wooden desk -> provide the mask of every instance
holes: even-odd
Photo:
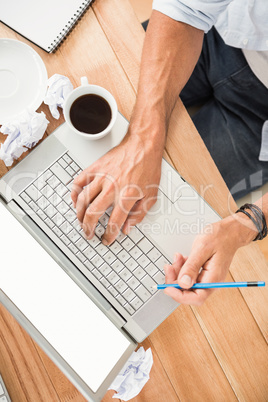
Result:
[[[135,401],[234,401],[268,401],[268,288],[223,290],[215,292],[201,308],[181,306],[156,330],[142,343],[145,348],[152,347],[154,362],[151,378]],[[92,8],[85,14],[74,30],[55,54],[48,54],[32,45],[43,58],[49,74],[59,73],[68,76],[76,87],[80,77],[86,75],[91,83],[102,85],[112,92],[117,100],[120,111],[129,119],[135,101],[140,59],[144,33],[127,0],[96,0]],[[85,400],[2,306],[0,312],[0,371],[14,402],[27,401],[78,401]],[[235,204],[228,194],[228,190],[180,101],[178,101],[172,117],[166,148],[166,156],[186,179],[190,182],[223,217],[235,210]],[[266,261],[255,243],[237,252],[227,280],[265,280],[268,284],[268,272]],[[47,131],[47,136],[63,121],[62,116],[58,122],[52,118],[44,104],[40,109],[44,111],[50,121]],[[16,38],[28,42],[0,23],[0,37]],[[0,174],[4,175],[7,170],[1,162]],[[111,401],[111,391],[105,396],[104,401]]]

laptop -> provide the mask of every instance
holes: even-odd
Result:
[[[100,218],[92,240],[85,239],[71,202],[70,193],[74,177],[122,140],[128,128],[128,121],[119,113],[112,133],[97,141],[88,141],[73,134],[65,122],[0,180],[1,257],[0,274],[0,301],[89,401],[99,401],[139,343],[143,340],[177,308],[178,304],[162,292],[155,289],[154,285],[165,281],[163,266],[171,262],[176,251],[188,256],[195,236],[208,224],[220,220],[219,216],[173,168],[163,159],[162,172],[157,201],[142,222],[132,229],[128,236],[120,233],[115,242],[108,247],[100,242],[109,218],[111,208]]]

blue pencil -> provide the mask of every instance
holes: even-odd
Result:
[[[253,281],[249,282],[228,282],[208,283],[197,283],[193,285],[190,289],[203,289],[222,288],[230,288],[251,287],[261,287],[265,286],[265,282],[261,281]],[[171,287],[179,289],[184,289],[177,284],[158,284],[156,288],[159,289],[164,289],[170,287]]]

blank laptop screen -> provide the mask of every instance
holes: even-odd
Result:
[[[0,282],[1,288],[4,292],[82,379],[91,389],[95,392],[129,346],[131,344],[122,333],[74,282],[53,259],[0,202],[0,220],[1,224],[0,237]]]

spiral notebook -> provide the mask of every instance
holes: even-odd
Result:
[[[61,43],[84,13],[92,2],[92,0],[16,0],[10,0],[6,1],[0,0],[0,18],[2,22],[26,38],[46,51],[50,53],[56,50]]]

